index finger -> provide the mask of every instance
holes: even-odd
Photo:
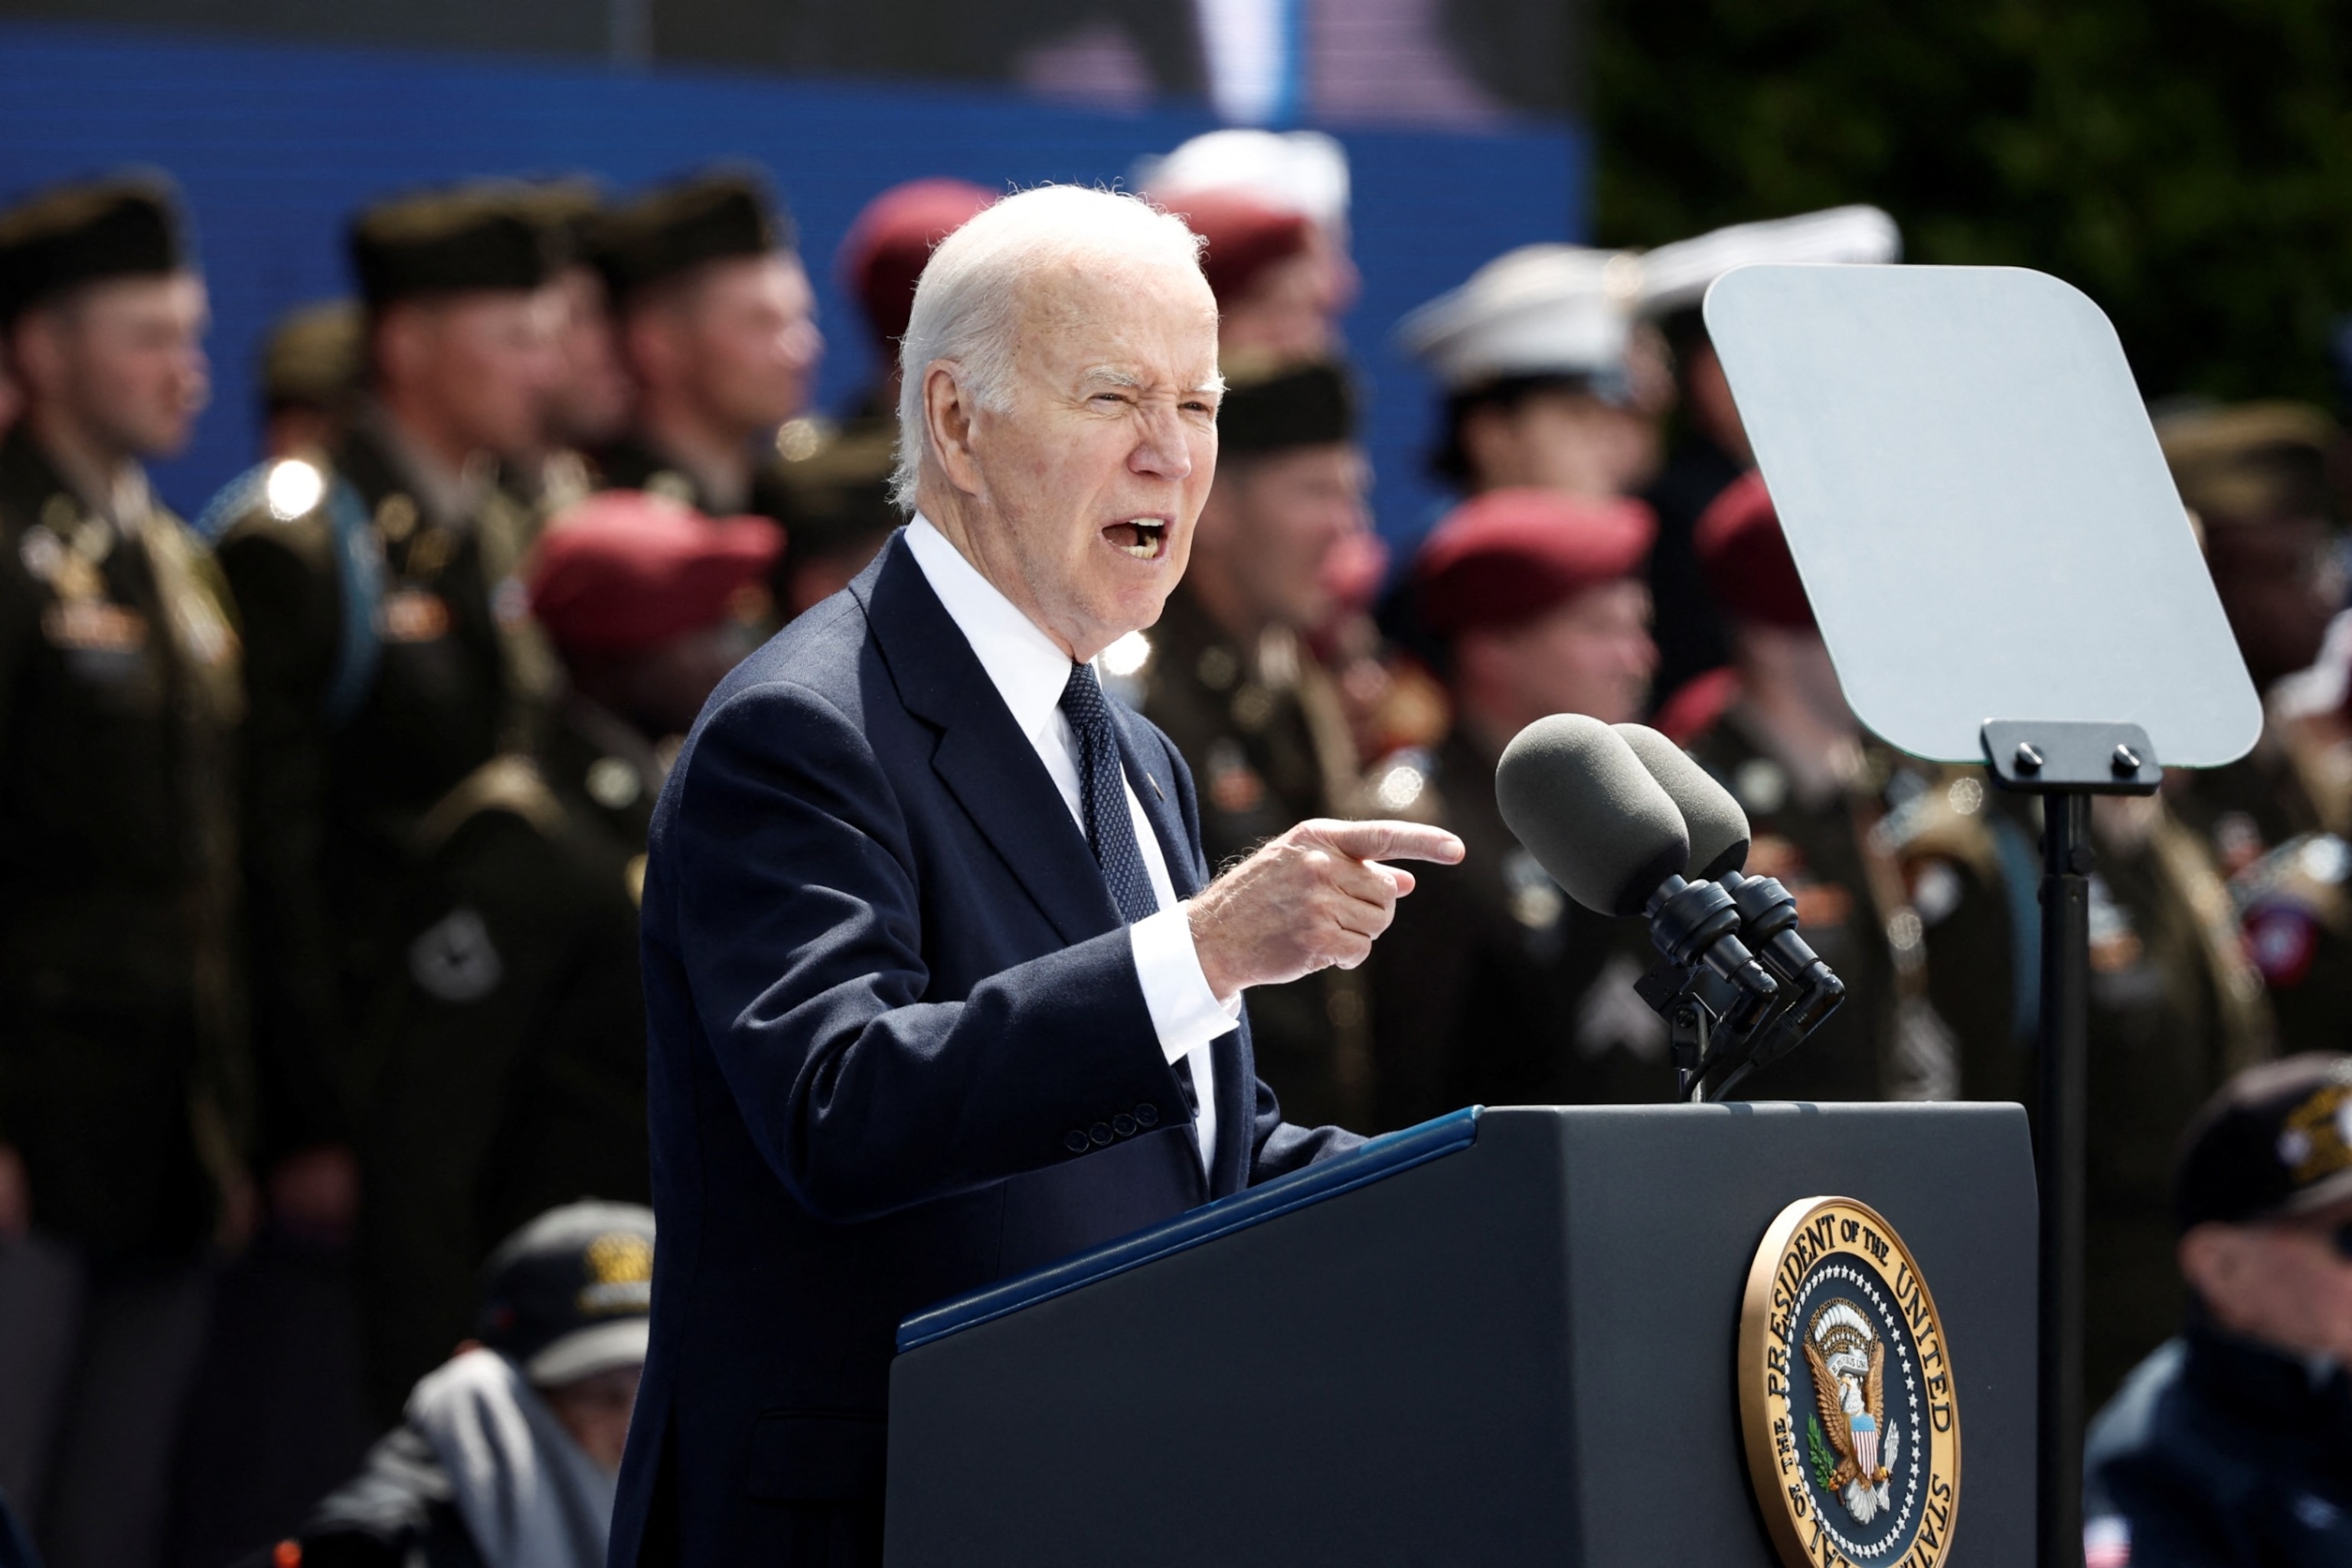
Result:
[[[1415,859],[1447,864],[1460,863],[1466,850],[1455,835],[1433,826],[1391,820],[1354,822],[1328,821],[1312,825],[1315,835],[1335,850],[1360,860]]]

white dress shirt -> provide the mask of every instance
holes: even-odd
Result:
[[[934,592],[962,634],[1059,791],[1083,837],[1086,832],[1076,736],[1058,704],[1072,671],[1069,656],[978,571],[929,521],[918,512],[905,531],[908,546]],[[1187,906],[1176,899],[1162,849],[1129,780],[1123,777],[1128,811],[1160,911],[1128,927],[1144,997],[1165,1058],[1180,1072],[1189,1071],[1200,1107],[1195,1125],[1204,1171],[1212,1166],[1218,1131],[1209,1042],[1233,1029],[1241,1009],[1238,996],[1228,1005],[1213,995],[1202,970],[1189,924]]]

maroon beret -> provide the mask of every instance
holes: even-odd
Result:
[[[624,652],[647,648],[730,618],[742,590],[761,584],[784,545],[783,531],[774,521],[760,517],[709,518],[680,503],[642,491],[614,490],[595,494],[558,514],[538,542],[528,577],[531,612],[558,647],[570,651]]]
[[[1695,542],[1713,598],[1729,616],[1792,629],[1812,630],[1817,624],[1761,474],[1752,470],[1733,482],[1704,510],[1695,531]]]
[[[843,288],[860,300],[876,337],[894,344],[907,331],[917,284],[935,246],[995,201],[995,195],[980,185],[950,178],[926,178],[902,184],[882,193],[859,212],[837,253],[836,265]]]
[[[1416,603],[1428,629],[1447,637],[1468,629],[1517,626],[1591,587],[1631,575],[1640,569],[1654,542],[1657,526],[1649,507],[1634,500],[1578,498],[1531,487],[1490,491],[1453,509],[1423,543],[1415,563]]]
[[[1178,213],[1191,229],[1205,241],[1202,260],[1203,273],[1221,306],[1246,294],[1269,267],[1303,252],[1311,240],[1312,221],[1300,214],[1282,212],[1230,193],[1185,197]]]

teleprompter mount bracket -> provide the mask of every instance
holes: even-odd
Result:
[[[2022,793],[2151,795],[2161,785],[2161,768],[2146,731],[2137,724],[2075,721],[1988,720],[1980,730],[1986,760],[2001,788]]]

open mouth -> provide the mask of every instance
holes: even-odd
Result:
[[[1165,552],[1168,530],[1167,520],[1150,518],[1133,518],[1111,524],[1102,531],[1104,538],[1116,548],[1134,558],[1147,561],[1159,559]]]

